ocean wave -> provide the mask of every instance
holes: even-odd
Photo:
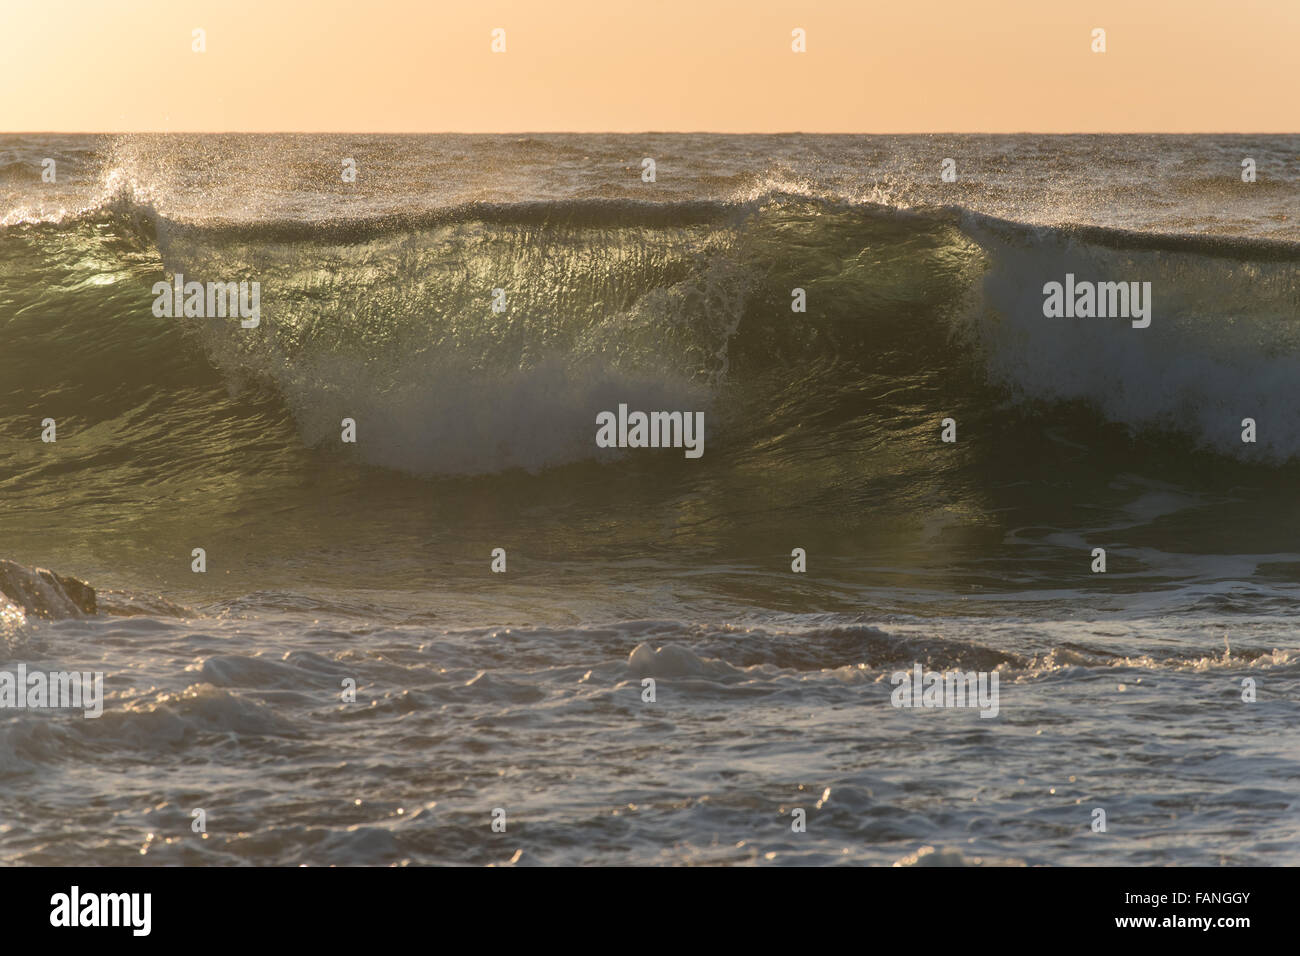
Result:
[[[306,447],[332,442],[344,416],[365,423],[357,452],[367,463],[418,474],[464,474],[548,468],[600,457],[591,436],[596,413],[626,400],[634,407],[705,409],[719,437],[758,443],[799,424],[746,414],[759,394],[796,415],[840,406],[886,372],[905,390],[939,372],[964,391],[930,415],[980,423],[998,390],[1031,415],[1044,404],[1081,403],[1120,426],[1181,434],[1191,447],[1277,464],[1300,456],[1300,422],[1287,412],[1300,401],[1299,243],[1250,238],[1132,232],[1087,226],[1032,226],[953,207],[905,208],[770,191],[745,202],[648,202],[614,199],[464,205],[414,214],[340,221],[180,222],[161,217],[148,199],[121,182],[108,200],[65,221],[7,227],[0,250],[19,292],[0,322],[22,345],[9,353],[15,382],[25,385],[23,368],[64,364],[79,416],[138,416],[180,382],[221,380],[248,400],[281,402]],[[177,274],[189,279],[260,280],[264,324],[252,333],[225,319],[154,319],[151,284]],[[1066,277],[1151,282],[1154,302],[1151,328],[1133,330],[1122,320],[1044,318],[1043,283]],[[42,402],[34,381],[0,398],[6,432]],[[1238,434],[1247,416],[1260,424],[1258,443],[1244,447]],[[174,414],[201,418],[204,412],[174,392]],[[790,311],[794,288],[806,290],[807,312]],[[129,396],[104,375],[132,375]],[[493,312],[493,289],[504,290],[505,312]],[[860,436],[865,408],[845,426]],[[845,439],[831,429],[828,448]]]

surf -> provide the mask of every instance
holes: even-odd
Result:
[[[1300,431],[1283,416],[1300,398],[1300,361],[1292,342],[1300,244],[1206,237],[1135,235],[1116,230],[1031,227],[954,208],[907,210],[772,193],[750,203],[579,201],[464,207],[417,216],[343,223],[174,223],[120,203],[68,221],[6,228],[0,246],[19,292],[0,314],[8,342],[5,434],[14,439],[40,392],[21,369],[71,361],[89,418],[105,354],[139,377],[137,409],[187,374],[278,398],[307,448],[328,441],[343,416],[370,419],[362,454],[382,467],[432,474],[545,468],[593,456],[587,421],[622,398],[643,407],[703,407],[758,389],[810,388],[799,369],[832,368],[839,381],[818,383],[791,405],[837,405],[842,391],[880,371],[885,353],[891,373],[914,379],[939,369],[962,370],[972,399],[999,388],[1019,405],[1081,401],[1120,425],[1182,433],[1190,445],[1234,455],[1232,424],[1248,413],[1271,424],[1259,442],[1268,459],[1284,463],[1300,453]],[[1141,275],[1160,289],[1166,317],[1140,340],[1122,338],[1101,327],[1051,322],[1041,314],[1042,279],[1065,274],[1114,275]],[[269,327],[250,337],[236,323],[151,316],[147,289],[182,274],[260,276]],[[508,285],[511,308],[499,317],[488,310],[489,287]],[[812,285],[807,313],[790,313],[790,289]],[[734,413],[724,433],[744,436],[748,423]]]

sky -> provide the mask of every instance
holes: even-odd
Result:
[[[645,0],[18,0],[0,0],[0,131],[121,132],[303,131],[374,132],[706,131],[727,132],[1300,132],[1300,0],[804,0]],[[1094,28],[1105,29],[1106,53],[1092,52]],[[806,53],[790,49],[795,28],[806,32]],[[505,30],[505,52],[492,52],[492,30]],[[203,29],[206,52],[193,52],[193,30]]]

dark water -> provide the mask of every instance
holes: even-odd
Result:
[[[100,615],[5,621],[4,667],[103,669],[107,694],[103,718],[0,710],[0,782],[12,807],[0,857],[15,862],[489,863],[518,862],[895,862],[933,844],[971,862],[1294,863],[1299,860],[1296,595],[1300,429],[1300,137],[740,137],[668,135],[641,137],[0,137],[0,556],[86,578],[100,591]],[[891,708],[891,675],[912,666],[999,672],[1000,715]],[[705,451],[598,449],[595,416],[618,407],[705,412]],[[1151,282],[1151,322],[1043,316],[1043,283],[1079,279]],[[260,281],[260,320],[155,317],[153,284],[178,274],[201,281]],[[208,809],[207,837],[190,832],[191,808]],[[808,833],[791,832],[791,807],[808,809]],[[39,181],[45,156],[57,159],[58,183]],[[1256,159],[1258,181],[1241,182],[1241,158]],[[357,182],[341,182],[341,159],[356,159]],[[356,420],[357,443],[340,441],[342,419]],[[807,551],[807,573],[791,572],[792,549]],[[657,701],[642,702],[642,678],[657,679]],[[504,835],[488,827],[495,807],[510,819]],[[642,182],[642,158],[656,158],[656,182]],[[956,159],[957,183],[938,176],[945,157]],[[57,421],[57,442],[40,441],[43,419]],[[507,572],[491,572],[493,548],[506,550]],[[1108,832],[1089,829],[1096,807],[1108,813]]]

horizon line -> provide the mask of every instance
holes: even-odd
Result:
[[[181,129],[75,130],[50,129],[46,130],[0,130],[0,135],[348,135],[356,136],[377,135],[417,136],[440,135],[491,136],[552,135],[622,135],[627,136],[660,135],[771,136],[1002,136],[1025,135],[1054,136],[1159,136],[1248,135],[1287,136],[1300,135],[1300,130],[1235,130],[1213,129],[1184,131],[1147,130],[1125,132],[1100,130],[1076,131],[1007,130],[875,131],[835,131],[801,130],[758,131],[680,130],[655,129],[639,130],[542,130],[536,129],[485,131],[445,130],[375,130],[237,129],[215,130]]]

